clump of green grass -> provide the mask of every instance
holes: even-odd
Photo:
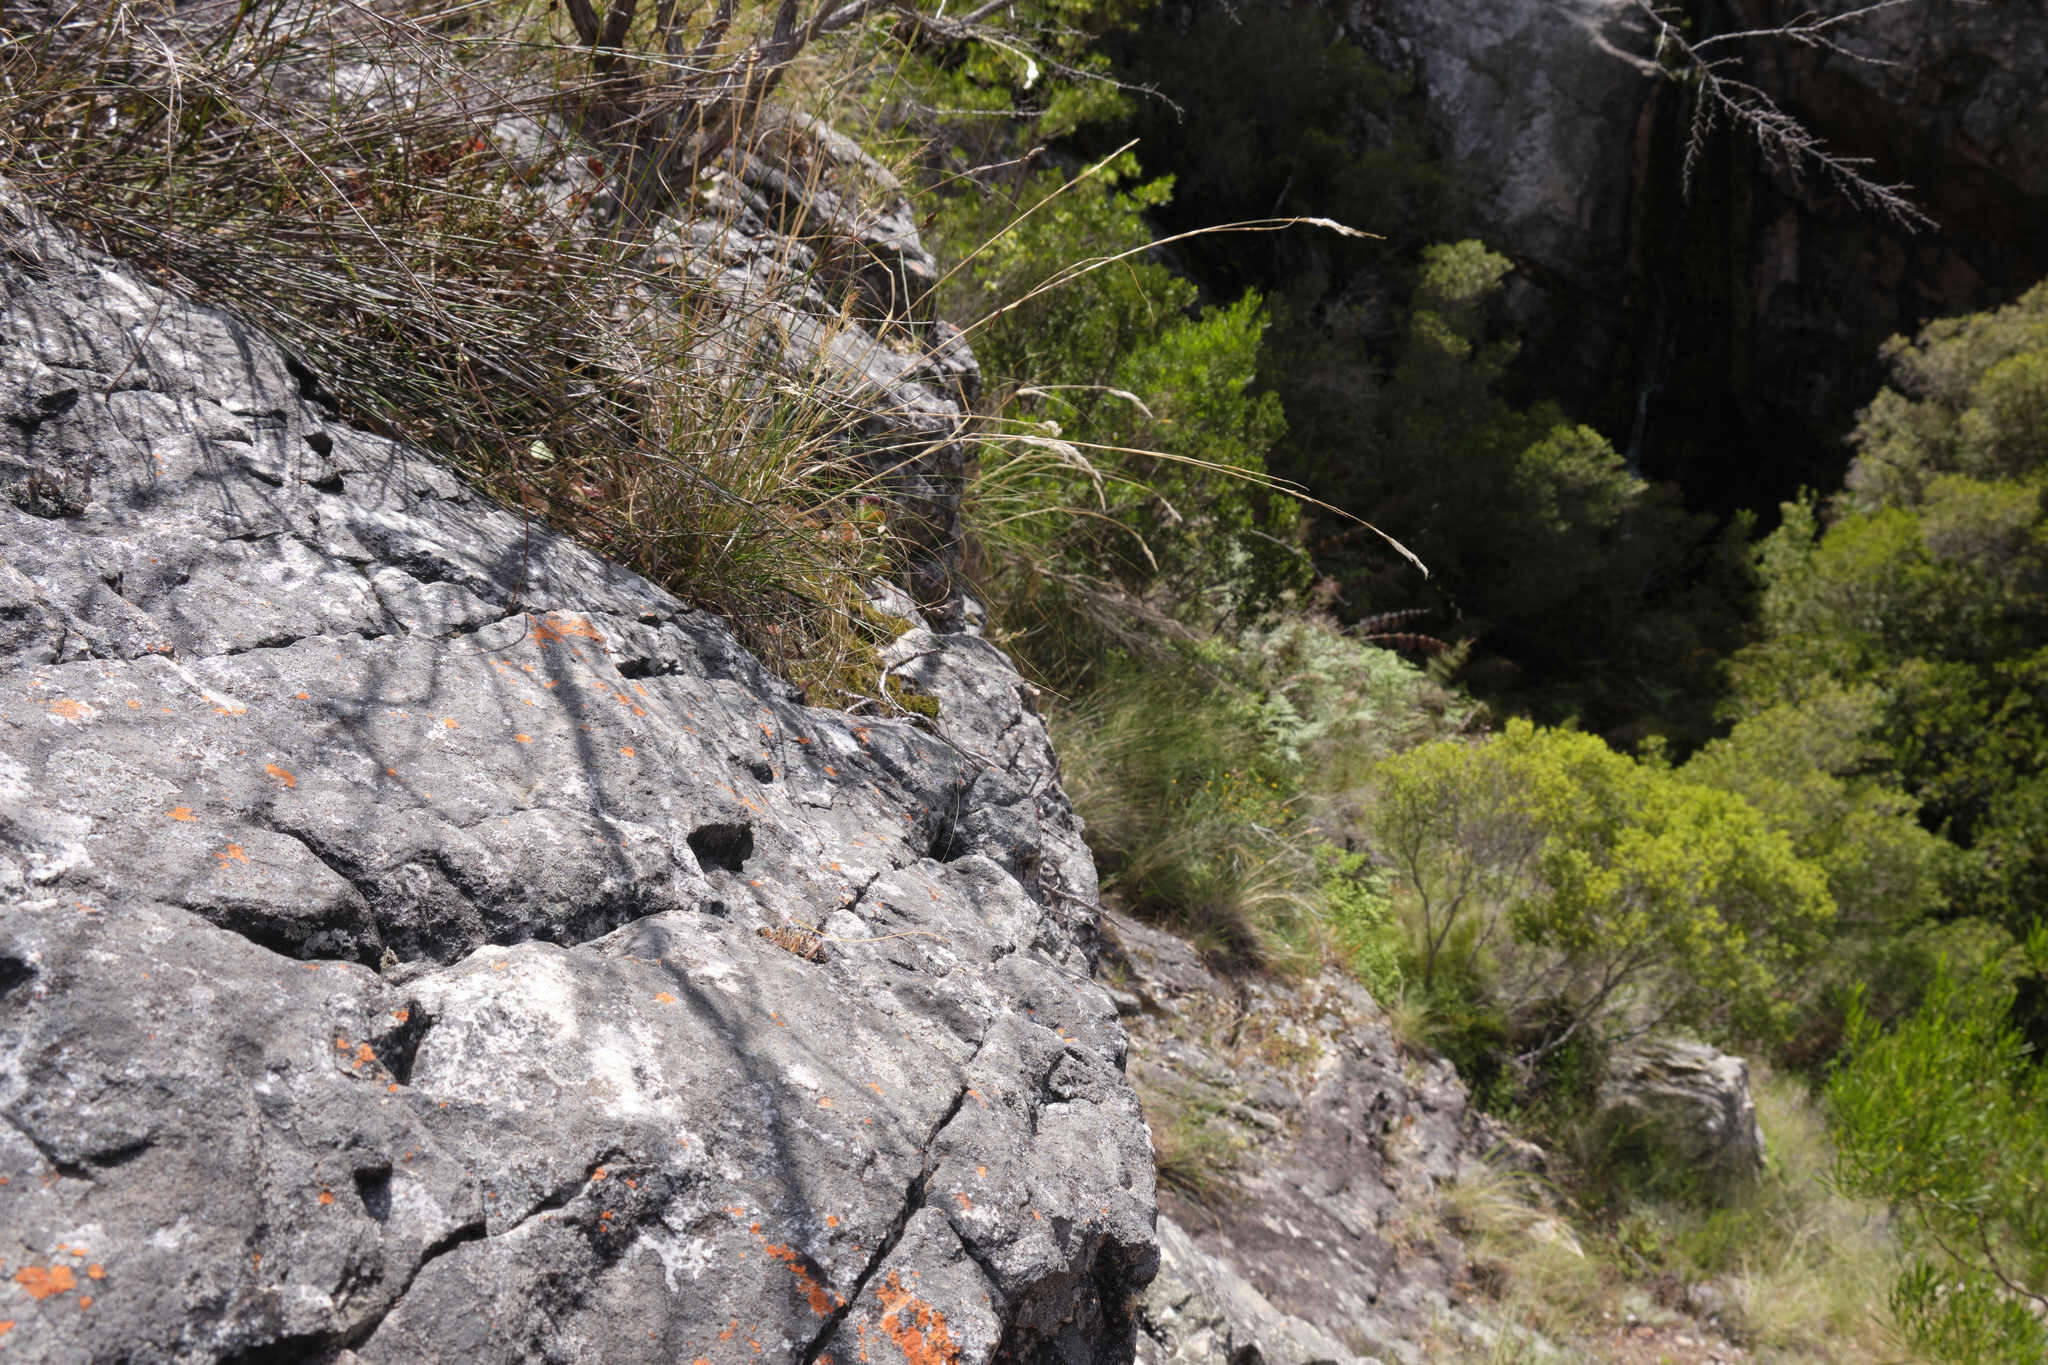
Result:
[[[1155,1168],[1159,1184],[1199,1208],[1212,1211],[1228,1196],[1229,1173],[1240,1153],[1242,1142],[1213,1121],[1216,1110],[1196,1100],[1147,1088],[1141,1092],[1154,1150]]]
[[[1357,833],[1352,785],[1370,759],[1401,739],[1464,724],[1466,716],[1433,679],[1388,651],[1347,638],[1328,621],[1299,617],[1266,623],[1234,636],[1154,631],[1119,663],[1106,664],[1083,697],[1054,709],[1053,722],[1067,781],[1112,894],[1133,911],[1175,926],[1222,963],[1300,973],[1337,961],[1384,999],[1394,999],[1403,983],[1402,931],[1387,880],[1367,856],[1345,849]]]
[[[1064,753],[1066,777],[1113,895],[1135,912],[1176,925],[1209,954],[1229,962],[1259,966],[1306,965],[1316,884],[1313,838],[1291,806],[1286,773],[1224,690],[1134,667],[1118,673],[1077,707],[1055,717],[1055,738]]]

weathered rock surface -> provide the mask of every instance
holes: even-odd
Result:
[[[944,733],[799,706],[712,618],[476,496],[419,454],[347,427],[312,399],[313,380],[260,335],[87,254],[0,187],[0,485],[59,494],[0,501],[0,1310],[10,1360],[114,1361],[1123,1360],[1132,1348],[1131,1299],[1155,1266],[1152,1162],[1111,997],[1089,979],[1095,879],[1040,724],[1000,655],[974,636],[912,631],[893,657],[942,704]]]
[[[1453,1342],[1489,1339],[1483,1316],[1462,1311],[1470,1292],[1462,1244],[1437,1218],[1437,1192],[1490,1157],[1497,1161],[1512,1139],[1475,1109],[1448,1063],[1404,1056],[1369,993],[1333,969],[1300,984],[1218,978],[1178,938],[1112,915],[1115,950],[1105,956],[1105,975],[1117,985],[1132,1034],[1131,1070],[1159,1139],[1162,1268],[1139,1306],[1138,1359],[1152,1365],[1306,1365],[1310,1362],[1423,1361]]]
[[[1679,1180],[1710,1199],[1731,1197],[1763,1172],[1767,1146],[1750,1089],[1747,1062],[1705,1044],[1678,1039],[1643,1040],[1612,1060],[1598,1095],[1594,1126],[1619,1158],[1641,1161],[1653,1177]]]

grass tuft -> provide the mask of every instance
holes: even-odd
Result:
[[[871,437],[881,399],[813,366],[869,307],[808,242],[819,236],[790,195],[769,227],[786,246],[736,284],[719,253],[755,209],[733,172],[747,156],[795,153],[789,128],[756,127],[718,82],[766,40],[723,5],[683,62],[638,29],[593,52],[554,6],[393,1],[343,6],[288,1],[59,3],[0,31],[0,144],[10,178],[40,207],[110,253],[145,264],[169,288],[226,307],[278,337],[308,368],[306,384],[359,422],[434,451],[499,500],[539,517],[733,621],[750,647],[824,703],[871,695],[881,684],[877,647],[900,629],[867,607],[865,585],[900,560],[887,473],[918,449],[886,449]],[[635,124],[608,122],[629,90],[648,117],[701,107],[720,112],[691,135],[702,159],[656,203],[636,169]],[[828,159],[807,153],[795,164],[798,185],[833,174]],[[664,239],[651,227],[657,207],[682,209],[686,227]]]

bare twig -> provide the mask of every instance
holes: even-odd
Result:
[[[1689,197],[1699,163],[1714,130],[1724,123],[1750,137],[1769,163],[1798,182],[1814,173],[1858,207],[1882,216],[1908,232],[1937,227],[1936,222],[1907,197],[1910,185],[1883,183],[1869,176],[1870,158],[1845,156],[1830,149],[1817,134],[1757,86],[1724,73],[1740,60],[1720,49],[1745,41],[1778,40],[1862,62],[1885,64],[1840,43],[1831,31],[1849,22],[1906,4],[1910,0],[1883,0],[1834,16],[1804,15],[1780,27],[1730,32],[1691,42],[1680,32],[1678,9],[1649,0],[1634,1],[1656,27],[1656,61],[1665,74],[1691,88],[1694,100],[1682,170],[1684,191]]]

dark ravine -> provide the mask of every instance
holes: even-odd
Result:
[[[1655,68],[1655,33],[1635,0],[1510,0],[1477,8],[1427,0],[1318,0],[1311,8],[1270,0],[1224,6],[1193,0],[1156,9],[1153,24],[1238,26],[1250,34],[1290,24],[1301,40],[1346,43],[1402,88],[1403,134],[1362,103],[1314,129],[1269,123],[1215,130],[1242,161],[1291,157],[1314,139],[1343,139],[1362,177],[1386,174],[1368,161],[1417,136],[1407,155],[1455,187],[1456,214],[1430,231],[1480,237],[1516,264],[1507,295],[1529,393],[1555,398],[1638,458],[1648,477],[1679,482],[1696,509],[1771,511],[1802,486],[1836,486],[1848,459],[1842,437],[1884,379],[1878,346],[1935,318],[2007,304],[2048,271],[2048,122],[2038,90],[2048,63],[2048,11],[2036,0],[1992,5],[1923,0],[1880,11],[1837,33],[1865,62],[1784,42],[1746,43],[1738,70],[1842,156],[1867,158],[1873,180],[1905,183],[1935,227],[1915,232],[1848,202],[1815,173],[1798,178],[1767,165],[1752,143],[1723,129],[1712,138],[1689,195],[1681,187],[1688,97]],[[1310,246],[1276,240],[1268,246],[1230,246],[1227,261],[1193,256],[1226,295],[1251,284],[1274,294],[1299,288],[1299,276],[1326,280],[1328,307],[1366,318],[1362,334],[1380,343],[1398,334],[1399,310],[1391,301],[1403,262],[1365,253],[1358,265],[1320,274]],[[1787,0],[1683,0],[1694,39],[1785,24],[1816,7]],[[1292,184],[1283,203],[1176,201],[1171,222],[1182,228],[1263,212],[1331,213],[1312,188]],[[1180,158],[1204,156],[1202,144],[1168,135],[1148,141],[1147,171],[1204,183]],[[1394,188],[1387,204],[1360,205],[1358,228],[1390,230]],[[1174,95],[1170,69],[1144,71]]]
[[[0,187],[0,482],[91,489],[78,507],[0,503],[0,1313],[0,1349],[20,1361],[1099,1361],[1129,1358],[1133,1299],[1157,1266],[1151,1154],[1110,996],[1090,979],[1097,885],[1045,733],[1005,658],[976,636],[913,625],[887,656],[943,709],[940,726],[806,708],[710,617],[478,496],[421,454],[347,426],[268,339],[90,252]],[[905,421],[943,435],[944,395],[904,380]],[[940,468],[915,475],[943,556],[949,495]],[[818,924],[831,951],[793,951]]]

